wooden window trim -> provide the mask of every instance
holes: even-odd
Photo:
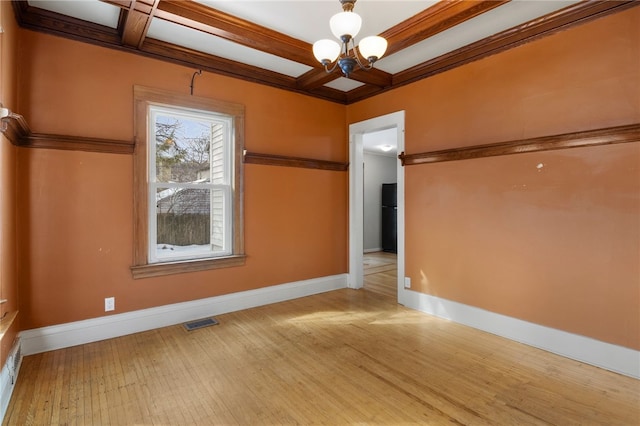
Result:
[[[245,264],[246,255],[233,255],[224,257],[201,259],[203,260],[192,260],[162,263],[158,263],[135,266],[131,266],[132,275],[134,279],[190,272],[194,272],[221,268],[241,266]]]
[[[134,137],[135,147],[133,157],[133,213],[134,217],[133,226],[133,263],[131,270],[134,279],[239,266],[245,264],[243,217],[243,166],[242,155],[244,143],[244,105],[212,99],[187,95],[134,85]],[[147,138],[147,107],[152,104],[173,107],[182,107],[222,113],[233,117],[235,142],[233,160],[234,164],[233,199],[233,253],[229,256],[151,264],[148,260],[148,198],[147,169],[148,163]]]

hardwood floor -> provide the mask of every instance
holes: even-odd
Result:
[[[219,325],[189,332],[179,325],[26,357],[3,424],[8,425],[199,425],[361,424],[382,425],[414,424],[517,425],[640,425],[640,381],[590,366],[399,306],[379,285],[369,284],[362,290],[342,290],[218,316]],[[382,274],[390,272],[386,266],[369,264],[369,271],[379,267]],[[367,274],[367,280],[375,281],[374,272]]]
[[[364,253],[364,279],[363,286],[365,290],[372,291],[390,297],[397,301],[397,256],[395,253],[381,252]]]

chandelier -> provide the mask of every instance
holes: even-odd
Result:
[[[357,65],[360,69],[367,70],[372,68],[374,63],[383,56],[387,48],[387,41],[379,36],[369,36],[361,39],[356,50],[355,37],[361,28],[362,20],[360,16],[352,11],[357,0],[339,0],[344,11],[333,16],[330,20],[331,33],[343,43],[339,44],[335,40],[323,39],[313,43],[313,52],[315,57],[324,67],[327,73],[333,72],[338,65],[347,79]]]

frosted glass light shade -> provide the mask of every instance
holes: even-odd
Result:
[[[334,36],[342,40],[342,37],[346,35],[350,39],[355,37],[360,30],[362,24],[362,20],[360,16],[353,12],[342,12],[334,15],[330,20],[330,27]]]
[[[330,62],[334,62],[338,57],[340,55],[341,47],[338,43],[332,40],[328,39],[321,39],[323,40],[316,41],[313,45],[313,53],[315,57],[319,62],[323,63],[325,60]]]
[[[382,57],[386,51],[388,42],[384,38],[377,36],[370,36],[362,39],[359,44],[359,49],[360,53],[363,57],[368,59],[374,57],[376,60]]]

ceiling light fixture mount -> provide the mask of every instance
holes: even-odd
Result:
[[[357,0],[339,0],[344,11],[333,16],[330,20],[330,28],[335,37],[342,41],[341,45],[334,40],[324,39],[314,42],[313,51],[315,58],[324,66],[326,73],[332,73],[338,65],[347,79],[357,65],[360,69],[367,70],[372,68],[374,63],[383,56],[387,48],[387,41],[379,36],[369,36],[362,39],[356,50],[355,37],[361,28],[362,20],[360,16],[352,11]],[[360,56],[366,59],[361,61]]]

